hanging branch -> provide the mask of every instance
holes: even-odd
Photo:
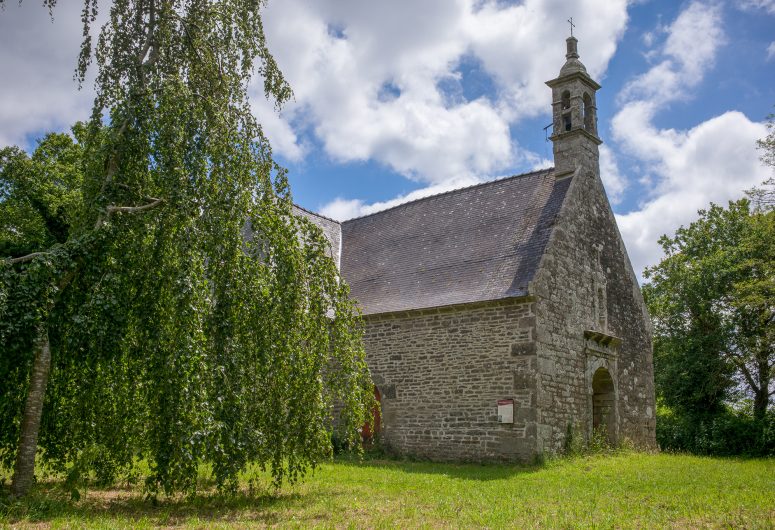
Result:
[[[151,202],[138,206],[121,206],[109,205],[98,218],[93,229],[98,230],[108,221],[112,214],[117,213],[126,213],[130,214],[139,213],[158,207],[164,203],[164,199],[156,198],[150,198]],[[47,251],[35,252],[16,258],[5,258],[6,263],[13,264],[28,262],[38,257],[52,254],[51,250]]]

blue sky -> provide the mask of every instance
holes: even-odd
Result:
[[[253,106],[274,146],[276,156],[288,168],[295,201],[302,206],[343,220],[420,196],[551,165],[551,146],[542,130],[550,121],[550,92],[543,82],[556,76],[563,63],[568,16],[574,17],[582,62],[603,87],[598,94],[599,131],[604,143],[601,159],[602,174],[636,272],[660,259],[657,237],[693,220],[698,208],[735,198],[773,173],[759,163],[754,141],[767,133],[762,122],[775,104],[775,0],[702,1],[618,0],[526,0],[522,3],[481,0],[396,0],[389,2],[354,0],[272,0],[264,18],[270,46],[295,91],[296,97],[278,117],[256,87]],[[0,15],[0,65],[5,75],[0,87],[0,143],[30,146],[46,130],[64,130],[71,122],[88,117],[90,91],[77,92],[72,77],[80,34],[77,7],[60,2],[53,25],[39,3],[28,0],[20,7],[11,2]]]

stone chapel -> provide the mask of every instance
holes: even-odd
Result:
[[[577,53],[577,38],[567,38],[566,61],[556,78],[547,82],[552,94],[554,168],[504,178],[416,200],[380,212],[340,223],[297,208],[297,212],[319,225],[330,240],[335,259],[364,315],[367,360],[382,408],[379,428],[382,443],[395,452],[436,460],[523,461],[542,453],[562,451],[569,432],[586,439],[597,429],[614,442],[626,438],[641,446],[655,446],[655,404],[650,320],[600,177],[595,95],[600,85],[589,76]]]

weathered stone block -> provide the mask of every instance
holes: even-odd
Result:
[[[535,342],[529,342],[525,343],[521,343],[511,344],[510,351],[512,356],[520,356],[535,355],[536,351],[536,346]]]

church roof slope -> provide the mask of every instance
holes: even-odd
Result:
[[[342,246],[341,271],[365,315],[444,306],[523,296],[536,271],[571,180],[555,180],[552,168],[489,182],[420,199],[394,208],[342,223]]]

